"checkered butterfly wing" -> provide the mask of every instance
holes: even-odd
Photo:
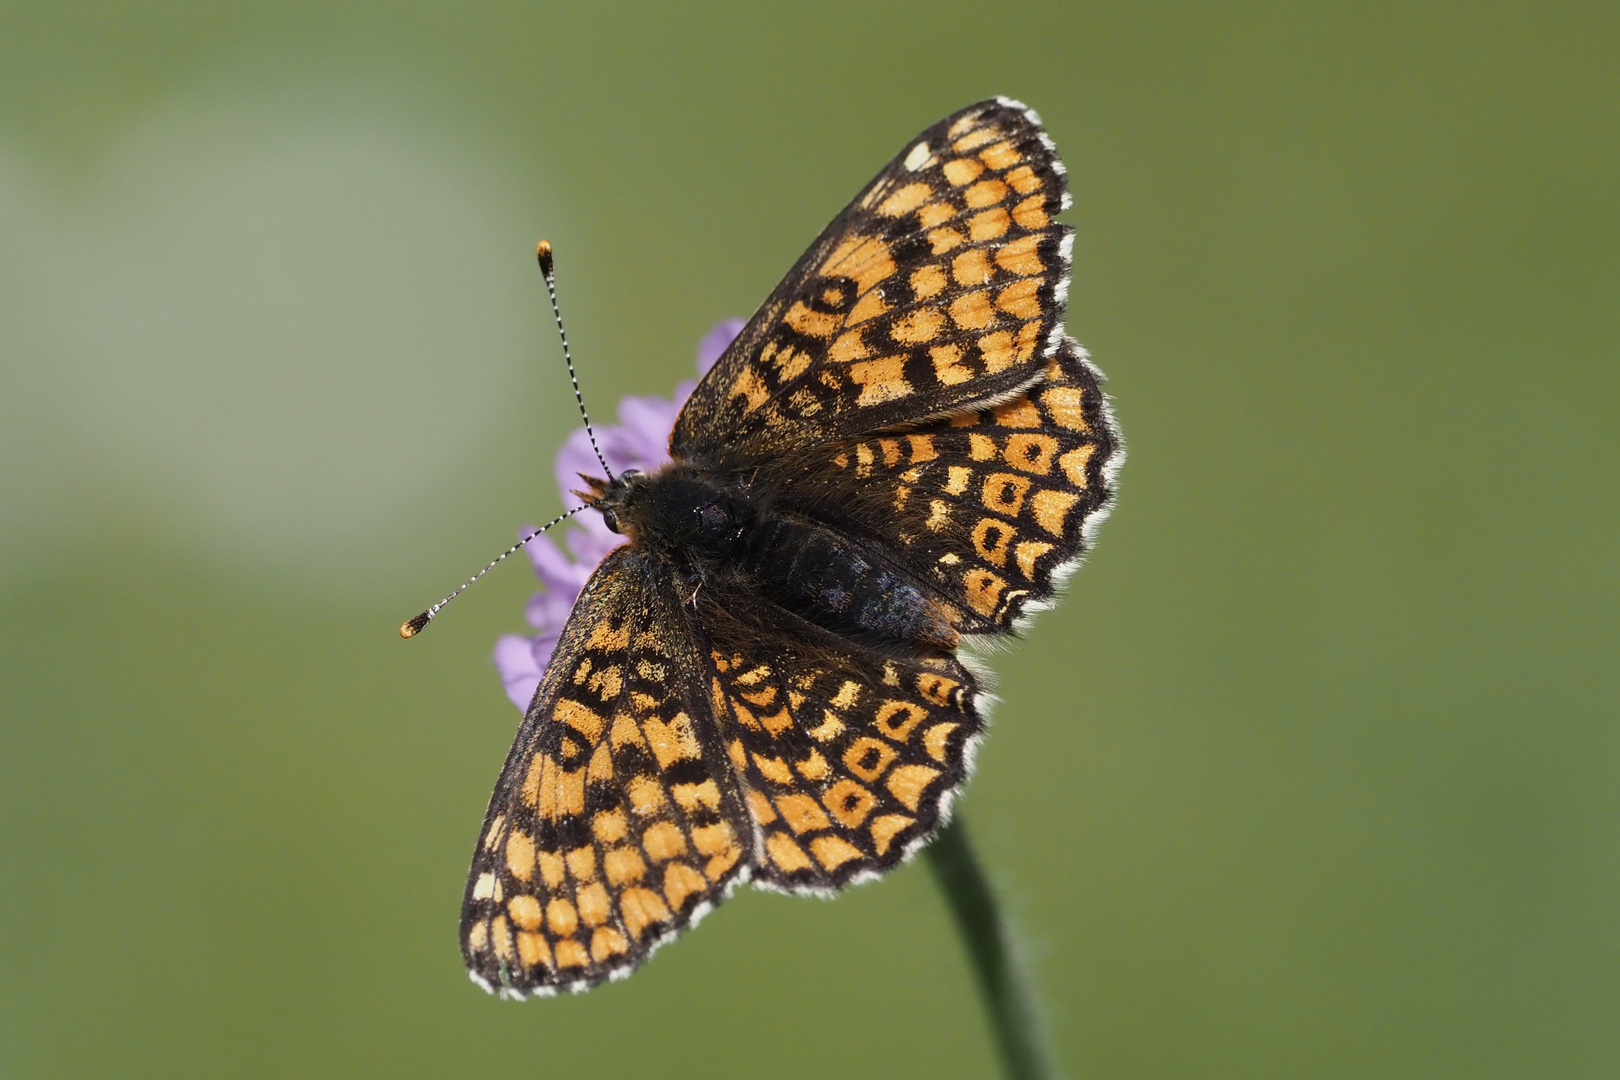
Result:
[[[828,891],[891,867],[939,827],[949,796],[966,776],[969,751],[981,729],[976,678],[953,657],[942,654],[898,658],[824,630],[758,597],[737,579],[713,581],[683,608],[667,568],[625,546],[608,555],[579,598],[494,789],[462,902],[462,948],[468,968],[482,985],[512,997],[580,990],[630,971],[743,879],[792,891]]]
[[[982,730],[977,679],[954,656],[942,653],[902,655],[828,632],[775,605],[761,602],[742,585],[718,583],[697,598],[708,656],[711,706],[755,829],[754,882],[789,891],[826,892],[892,867],[941,825],[949,797],[966,777],[971,746]]]
[[[509,997],[579,990],[634,969],[657,945],[685,928],[746,871],[753,833],[713,719],[696,636],[680,606],[669,568],[624,545],[605,558],[578,599],[497,782],[477,845],[463,903],[461,929],[463,956],[476,981]]]
[[[842,437],[934,417],[1015,392],[1038,374],[1061,337],[1061,315],[1066,296],[1071,233],[1053,219],[1068,203],[1063,167],[1032,110],[1000,98],[977,104],[936,124],[910,143],[821,234],[746,326],[686,403],[671,435],[672,456],[741,469]]]
[[[760,482],[776,491],[784,505],[814,507],[822,520],[850,535],[867,538],[919,582],[928,584],[951,605],[951,621],[965,634],[1003,634],[1049,603],[1078,560],[1113,499],[1113,477],[1123,452],[1096,372],[1077,343],[1066,339],[1030,386],[1001,404],[932,421],[837,441],[769,464],[760,470]]]

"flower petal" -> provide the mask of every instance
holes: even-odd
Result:
[[[716,323],[700,341],[697,351],[697,367],[700,374],[706,374],[718,361],[724,351],[738,335],[745,326],[745,321],[738,318],[730,318]]]
[[[624,425],[615,432],[622,437],[624,450],[636,459],[630,466],[647,472],[668,462],[668,441],[678,410],[678,403],[664,398],[648,396],[630,396],[621,401],[618,413]]]
[[[575,587],[576,569],[550,536],[540,536],[526,544],[526,550],[538,578],[547,589],[564,590]],[[522,531],[519,538],[533,531],[532,527]]]
[[[509,699],[521,710],[526,710],[539,684],[543,668],[535,657],[534,640],[517,635],[505,635],[498,640],[494,652],[494,661]],[[553,637],[552,648],[556,644]]]

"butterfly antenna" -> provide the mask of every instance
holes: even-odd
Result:
[[[555,285],[555,275],[552,248],[548,241],[542,240],[537,244],[536,255],[543,275],[563,346],[565,360],[575,396],[592,447],[609,481],[616,479],[600,449],[584,403],[572,360],[564,328]]]
[[[399,631],[401,638],[411,638],[421,632],[440,610],[501,562],[540,535],[585,508],[581,506],[565,512],[543,526],[530,533],[498,556],[462,585],[440,601],[402,625]]]

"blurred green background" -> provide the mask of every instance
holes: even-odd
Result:
[[[994,1057],[962,951],[923,864],[828,903],[746,892],[630,980],[577,998],[514,1005],[487,998],[464,979],[454,937],[465,863],[516,720],[489,661],[496,635],[521,628],[529,571],[504,567],[418,643],[401,644],[394,628],[556,505],[549,461],[574,419],[531,246],[550,237],[586,394],[603,417],[625,392],[669,394],[711,322],[751,311],[817,230],[915,132],[957,107],[1000,92],[1038,107],[1072,171],[1078,239],[1070,326],[1108,373],[1130,449],[1119,508],[1065,602],[999,661],[1004,699],[963,808],[1040,982],[1059,1060],[1078,1077],[1611,1077],[1620,1073],[1620,835],[1615,425],[1620,308],[1620,7],[1609,5],[969,4],[652,5],[88,2],[0,5],[0,1071],[6,1077],[258,1076],[993,1076]]]

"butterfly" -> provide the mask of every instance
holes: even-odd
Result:
[[[504,764],[479,835],[462,906],[461,949],[474,982],[510,998],[580,990],[627,974],[743,884],[823,896],[893,868],[936,834],[970,768],[989,702],[982,666],[961,647],[1010,635],[1053,600],[1110,507],[1123,450],[1095,369],[1063,328],[1073,233],[1053,217],[1069,205],[1064,168],[1033,110],[1001,97],[968,107],[920,133],[822,232],[699,384],[675,420],[666,468],[588,481],[583,497],[626,542],[606,556],[580,593]]]

